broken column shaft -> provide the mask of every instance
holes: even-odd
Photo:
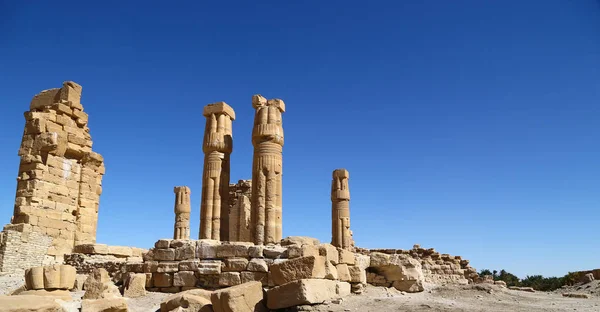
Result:
[[[354,245],[350,228],[350,212],[349,205],[350,197],[348,181],[349,177],[349,172],[344,169],[337,169],[333,171],[332,189],[331,193],[332,207],[332,245],[345,249],[351,249]]]
[[[188,186],[178,186],[174,188],[175,198],[175,204],[174,208],[175,216],[174,235],[174,239],[188,240],[190,237],[190,215],[191,211],[190,196],[191,192]]]

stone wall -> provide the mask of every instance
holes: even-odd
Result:
[[[383,254],[392,256],[397,255],[398,258],[408,258],[416,260],[420,265],[423,273],[424,281],[440,285],[449,284],[465,284],[470,283],[477,279],[476,269],[469,266],[469,261],[461,258],[460,256],[452,256],[448,254],[441,254],[432,248],[427,249],[422,248],[418,245],[414,245],[413,249],[408,250],[396,249],[363,249],[357,248],[357,252],[367,255]],[[381,277],[370,275],[370,281],[378,279],[378,284],[392,284],[388,281],[382,280]],[[372,271],[370,273],[378,273]]]
[[[101,182],[105,169],[102,156],[92,151],[92,143],[88,125],[88,115],[84,112],[80,100],[82,87],[74,82],[65,82],[62,87],[43,91],[32,99],[29,111],[25,113],[25,127],[19,152],[20,162],[17,180],[17,189],[12,224],[26,224],[31,226],[31,231],[47,235],[53,239],[47,255],[60,256],[71,251],[74,245],[95,242],[99,200],[102,191]]]
[[[125,264],[123,272],[143,273],[147,275],[147,288],[152,291],[169,292],[177,292],[194,288],[215,289],[237,285],[251,281],[260,281],[264,287],[274,287],[286,282],[291,277],[277,275],[283,262],[297,261],[292,267],[303,267],[296,279],[311,278],[335,280],[350,283],[355,290],[361,289],[366,282],[366,268],[368,261],[357,261],[355,257],[364,258],[368,257],[337,248],[329,244],[319,244],[317,239],[283,240],[281,245],[264,246],[246,242],[221,242],[213,240],[176,240],[164,239],[156,242],[155,247],[146,254],[143,263]]]
[[[251,202],[250,204],[252,189],[252,180],[240,180],[235,184],[230,184],[229,187],[228,201],[229,209],[229,241],[251,242],[250,227]]]
[[[124,264],[133,263],[143,263],[143,254],[148,250],[139,248],[123,246],[110,246],[103,244],[84,244],[75,246],[73,253],[64,255],[64,263],[75,267],[78,274],[88,274],[97,268],[102,268],[106,269],[111,277],[116,281],[120,279],[121,269]]]
[[[21,224],[19,225],[7,225],[0,234],[0,272],[14,272],[23,271],[28,268],[43,265],[48,249],[51,244],[52,238],[42,233],[31,231],[32,225]]]

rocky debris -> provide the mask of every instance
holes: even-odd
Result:
[[[497,285],[502,286],[500,287],[506,288],[507,286],[506,282],[502,281],[495,281],[494,284]]]
[[[326,274],[325,265],[325,257],[319,256],[311,256],[307,257],[302,257],[288,260],[284,262],[274,264],[270,266],[271,277],[275,285],[282,285],[299,279],[318,278],[325,278]]]
[[[535,290],[531,287],[523,287],[511,286],[507,289],[513,290],[529,292],[535,292]]]
[[[588,273],[584,275],[580,278],[580,283],[585,283],[583,284],[589,283],[595,280],[593,273]]]
[[[400,254],[390,255],[376,252],[371,254],[370,265],[367,275],[367,282],[377,286],[393,287],[400,291],[413,292],[419,292],[424,290],[423,284],[424,278],[420,262],[406,255]]]
[[[213,312],[211,298],[212,292],[200,289],[195,289],[178,293],[165,298],[160,306],[160,312],[167,312],[175,310],[177,311],[196,312]]]
[[[141,273],[135,274],[137,273],[128,273],[123,286],[123,294],[125,297],[132,298],[141,297],[146,295],[146,278],[147,280],[146,274]]]
[[[25,271],[25,278],[26,288],[30,290],[38,290],[42,289],[51,290],[59,289],[68,290],[73,289],[75,283],[76,271],[74,267],[67,265],[60,265],[59,264],[47,266],[30,268]]]
[[[318,304],[330,300],[342,297],[350,294],[350,284],[346,283],[340,285],[340,282],[322,279],[303,279],[290,282],[283,285],[272,288],[267,291],[267,307],[273,310],[287,308],[300,305],[313,304]]]
[[[0,296],[0,311],[3,312],[64,312],[64,310],[59,303],[56,302],[55,298],[47,297],[43,296],[29,295],[21,295],[17,296]]]
[[[214,312],[254,312],[267,311],[263,301],[264,296],[261,282],[253,281],[239,285],[215,291],[211,295],[211,301]]]
[[[581,293],[563,293],[562,295],[563,297],[578,298],[587,299],[591,297],[587,294]]]
[[[82,304],[81,312],[127,312],[129,311],[126,299],[124,298],[105,298],[101,299],[83,299]]]
[[[112,298],[116,298],[121,297],[118,287],[114,285],[109,276],[107,271],[101,268],[94,270],[88,277],[84,284],[85,293],[82,299],[95,299]]]

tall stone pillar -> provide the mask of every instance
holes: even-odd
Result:
[[[350,212],[349,205],[350,197],[348,181],[349,177],[349,172],[344,169],[337,169],[333,171],[332,189],[331,193],[332,207],[332,245],[345,249],[353,249],[354,244],[350,227]]]
[[[230,106],[223,102],[206,105],[202,114],[207,118],[203,146],[203,150],[205,154],[202,191],[200,237],[202,239],[210,239],[226,241],[229,240],[228,215],[228,193],[230,174],[230,155],[232,151],[232,122],[235,118],[234,110]]]
[[[252,136],[252,141],[254,149],[252,179],[251,220],[251,233],[254,243],[260,245],[264,244],[279,243],[282,238],[282,149],[284,142],[284,135],[282,125],[282,114],[285,110],[285,103],[279,99],[273,99],[267,100],[259,95],[253,95],[252,104],[256,111]]]
[[[175,187],[174,186],[175,200],[174,210],[175,214],[174,239],[189,240],[190,236],[190,215],[191,211],[190,196],[191,192],[188,186],[179,186]]]

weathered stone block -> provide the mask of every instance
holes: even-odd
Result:
[[[339,263],[349,264],[350,265],[354,265],[355,263],[355,257],[354,253],[348,250],[339,248],[338,250],[339,256]]]
[[[222,262],[217,260],[203,260],[198,263],[198,268],[196,272],[201,275],[206,275],[221,274]]]
[[[318,256],[320,255],[319,248],[318,246],[312,245],[301,245],[303,246],[295,245],[290,245],[287,249],[287,254],[288,258],[295,258],[305,256]]]
[[[165,248],[167,249],[157,249],[153,250],[154,260],[163,261],[171,261],[175,260],[175,249],[169,248]]]
[[[338,263],[339,259],[339,253],[336,247],[330,244],[323,244],[319,245],[319,252],[320,256],[323,256],[327,258],[325,259],[335,265]]]
[[[273,246],[265,246],[263,250],[263,253],[264,257],[272,259],[282,258],[287,250],[287,248],[275,245]]]
[[[245,283],[253,281],[257,281],[261,282],[263,286],[267,286],[268,284],[268,273],[266,272],[253,272],[245,271],[240,273],[241,281],[243,283]]]
[[[303,245],[312,245],[316,246],[320,244],[319,240],[315,238],[303,236],[291,236],[284,238],[281,242],[281,246],[298,245],[302,246]]]
[[[366,277],[366,270],[362,269],[358,266],[350,266],[348,268],[350,276],[350,282],[355,283],[365,283],[367,282]]]
[[[198,268],[199,260],[186,260],[188,261],[183,261],[179,262],[179,271],[196,271]]]
[[[195,272],[187,271],[181,271],[183,272],[174,273],[173,278],[173,286],[188,287],[192,287],[196,286],[197,282],[197,279],[194,273]]]
[[[161,273],[168,273],[177,272],[179,269],[179,263],[177,262],[160,262],[157,267],[157,268],[156,272]]]
[[[155,288],[156,287],[169,287],[173,286],[173,277],[171,273],[153,273],[153,279]]]
[[[227,288],[213,292],[211,296],[211,300],[214,312],[258,312],[267,311],[263,301],[263,292],[261,282],[249,282],[243,284]]]
[[[131,247],[121,246],[108,246],[108,254],[111,254],[118,257],[131,257],[133,253],[131,249]]]
[[[175,248],[175,260],[183,260],[194,259],[195,255],[195,251],[196,247],[194,245],[188,244],[183,246]]]
[[[247,258],[249,254],[248,250],[249,246],[248,244],[234,243],[226,244],[217,246],[216,255],[217,258],[242,257]]]
[[[351,279],[348,267],[348,265],[344,263],[339,263],[336,267],[338,274],[338,278],[340,281],[349,282]]]
[[[200,240],[196,241],[196,257],[200,259],[216,259],[217,257],[217,248],[220,244],[220,242],[215,240],[211,240],[203,239],[204,240]]]
[[[245,258],[231,258],[223,260],[224,266],[221,271],[230,272],[240,272],[245,270],[248,265],[248,260]]]
[[[171,239],[159,239],[155,244],[155,248],[158,249],[165,249],[170,247]]]
[[[125,298],[106,298],[104,299],[87,299],[82,301],[81,312],[128,312],[127,302]]]
[[[273,281],[276,285],[281,285],[298,279],[319,278],[324,278],[326,274],[325,265],[325,257],[317,257],[312,256],[308,257],[302,257],[293,259],[280,263],[271,265],[270,270]]]
[[[263,258],[264,256],[263,252],[264,250],[264,246],[250,246],[248,250],[249,256],[251,258]]]
[[[267,263],[264,259],[256,258],[255,259],[251,259],[247,266],[247,270],[249,271],[258,272],[268,272],[268,267]]]
[[[222,272],[219,276],[219,286],[233,286],[241,284],[241,277],[239,272]]]
[[[296,280],[280,286],[275,287],[267,291],[267,308],[274,310],[287,308],[300,305],[313,304],[319,304],[331,299],[339,298],[338,291],[338,282],[330,280],[320,279],[302,279],[300,280]]]
[[[82,244],[74,247],[74,253],[93,254],[108,254],[109,250],[108,245],[102,244]]]
[[[160,312],[182,311],[213,312],[211,299],[210,301],[211,292],[209,291],[198,289],[194,289],[171,295],[164,300],[163,301],[160,306]]]
[[[146,280],[147,278],[145,273],[138,273],[140,274],[133,273],[129,273],[126,278],[123,289],[123,296],[130,298],[134,298],[141,297],[146,295]]]

